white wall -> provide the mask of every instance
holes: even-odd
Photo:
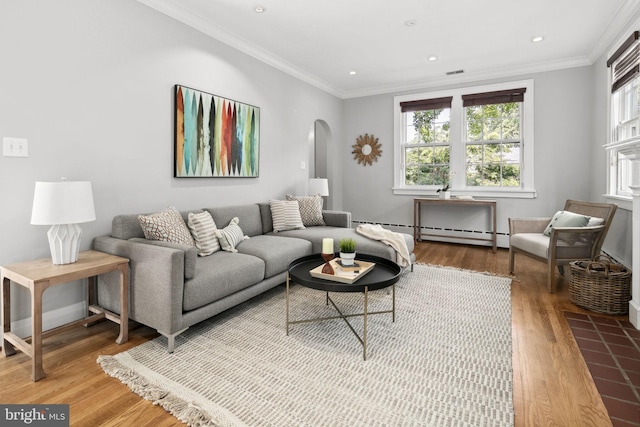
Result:
[[[0,135],[29,138],[29,158],[0,157],[0,190],[2,205],[0,212],[0,265],[49,256],[45,226],[29,225],[35,181],[54,181],[64,176],[74,180],[89,180],[93,184],[97,221],[84,225],[83,249],[89,249],[93,237],[109,233],[113,216],[120,213],[150,212],[160,210],[171,204],[180,209],[186,209],[264,201],[291,193],[306,194],[308,170],[301,170],[301,162],[309,158],[309,130],[317,118],[330,125],[334,145],[341,137],[342,105],[340,100],[210,38],[135,1],[129,0],[31,0],[27,2],[5,2],[0,13],[0,51],[2,55],[0,101]],[[173,87],[177,83],[261,107],[260,177],[251,179],[173,179]],[[50,289],[45,294],[45,312],[80,304],[85,298],[81,285],[75,283]],[[27,318],[30,312],[27,293],[12,285],[12,316],[13,320]]]

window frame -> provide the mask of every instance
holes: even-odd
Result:
[[[404,177],[405,171],[404,159],[405,135],[403,116],[399,103],[452,96],[451,107],[450,136],[450,168],[453,173],[451,179],[451,191],[453,195],[458,196],[464,195],[469,196],[507,198],[535,198],[537,194],[534,185],[534,79],[532,79],[501,83],[403,95],[394,97],[394,184],[392,190],[395,195],[437,195],[438,185],[406,185]],[[519,187],[482,187],[466,185],[466,150],[465,113],[462,96],[488,92],[517,89],[526,88],[521,110],[522,124],[521,143],[521,182]]]
[[[629,50],[636,48],[640,45],[640,34],[635,30],[630,35],[626,34],[615,46],[621,46],[614,52],[610,54],[607,63],[607,130],[607,141],[603,147],[606,153],[606,191],[605,198],[616,203],[622,208],[628,210],[632,210],[632,192],[618,192],[621,164],[618,159],[620,154],[632,158],[640,155],[640,132],[627,138],[618,139],[618,123],[614,123],[614,113],[620,113],[624,108],[624,96],[619,96],[616,100],[616,93],[621,93],[628,84],[635,82],[640,86],[640,74],[629,79],[617,78],[623,82],[614,81],[613,67],[618,59],[623,58]],[[628,185],[633,185],[632,174],[633,162],[627,159]],[[632,119],[624,122],[634,121],[640,124],[640,114]],[[634,26],[638,27],[638,21]]]

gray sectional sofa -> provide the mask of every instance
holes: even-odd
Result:
[[[370,254],[396,261],[396,253],[392,248],[379,241],[372,240],[358,234],[351,226],[351,213],[339,211],[322,211],[325,225],[274,233],[269,202],[243,205],[202,209],[209,212],[218,228],[224,227],[236,216],[243,233],[251,237],[236,245],[237,253],[218,251],[208,256],[197,256],[196,247],[146,239],[137,214],[115,216],[111,235],[98,237],[93,240],[93,249],[130,259],[130,319],[153,328],[168,338],[168,350],[173,351],[176,337],[190,326],[209,318],[285,282],[288,263],[302,256],[321,252],[322,238],[333,237],[335,244],[343,237],[352,237],[358,241],[357,252]],[[99,276],[97,287],[98,303],[109,310],[119,313],[118,277],[115,273]],[[403,233],[413,262],[413,237]],[[180,212],[186,222],[189,212]]]

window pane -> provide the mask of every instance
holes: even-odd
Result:
[[[466,170],[466,182],[467,186],[482,186],[482,171],[480,165],[476,165],[468,164]]]
[[[511,144],[501,144],[502,157],[502,161],[506,163],[512,164],[520,162],[520,145],[517,143],[513,143]]]
[[[500,184],[504,187],[520,187],[520,164],[514,164],[512,165],[503,165],[502,172],[502,184]]]
[[[468,144],[466,150],[466,163],[481,163],[483,158],[483,145],[479,144]]]
[[[501,165],[498,163],[490,163],[485,165],[482,169],[483,175],[483,181],[482,186],[501,186]]]
[[[449,164],[450,160],[450,147],[448,146],[438,146],[436,147],[432,147],[434,148],[433,155],[433,161],[434,163],[445,164]]]
[[[502,123],[502,127],[503,139],[520,139],[520,117],[518,116],[516,117],[508,117],[504,119]]]

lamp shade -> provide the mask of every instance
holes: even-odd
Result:
[[[329,195],[328,179],[324,178],[314,178],[310,179],[309,178],[308,193],[310,195],[330,196]]]
[[[73,224],[93,221],[96,219],[92,192],[91,182],[85,181],[61,181],[59,182],[36,182],[31,220],[31,224],[40,225]]]

